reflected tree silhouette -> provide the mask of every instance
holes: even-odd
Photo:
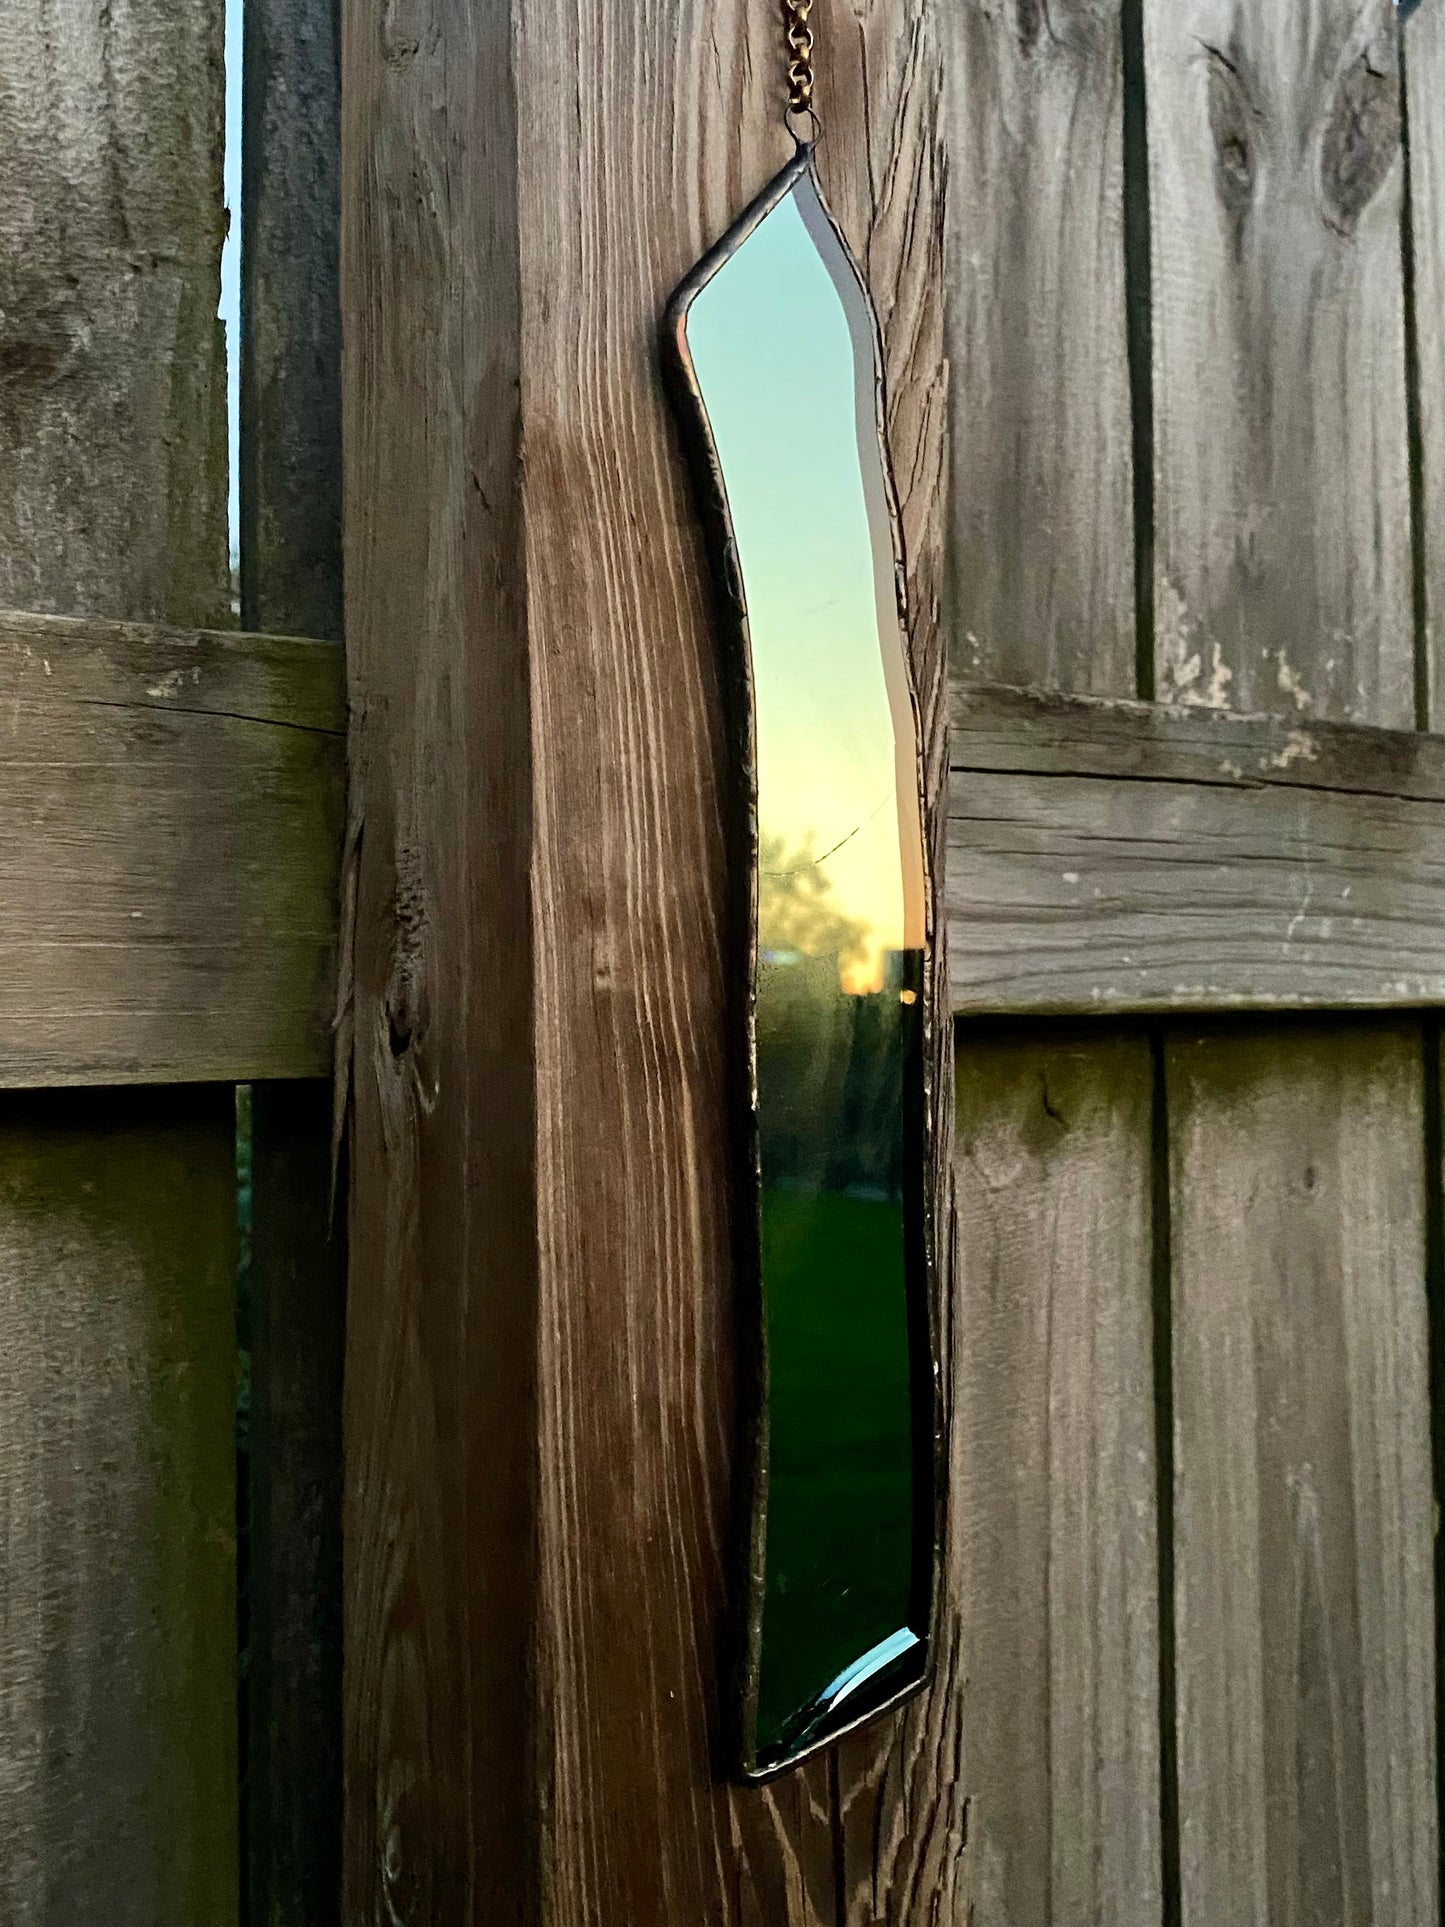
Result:
[[[862,961],[872,929],[865,919],[848,916],[834,901],[834,885],[819,864],[815,832],[790,852],[783,837],[763,831],[760,836],[759,867],[759,934],[762,947],[769,951],[795,951],[810,957],[836,957],[843,968]]]

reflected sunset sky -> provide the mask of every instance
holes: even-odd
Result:
[[[691,303],[686,334],[723,473],[744,583],[751,635],[761,832],[792,854],[811,846],[831,887],[829,907],[867,927],[864,956],[844,968],[844,987],[856,993],[882,988],[886,952],[923,947],[924,901],[914,733],[897,611],[893,543],[874,413],[874,357],[871,337],[855,338],[833,275],[852,272],[805,175]]]

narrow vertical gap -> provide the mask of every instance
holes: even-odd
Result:
[[[1124,214],[1127,344],[1131,396],[1135,562],[1136,694],[1141,701],[1154,701],[1157,693],[1154,592],[1156,491],[1155,486],[1152,285],[1152,248],[1144,22],[1144,0],[1122,0]]]
[[[1149,703],[1157,699],[1155,606],[1156,517],[1152,231],[1144,0],[1122,0],[1124,222],[1127,342],[1131,403],[1135,569],[1136,695]],[[1151,1218],[1155,1412],[1159,1680],[1158,1687],[1162,1927],[1179,1927],[1181,1913],[1175,1624],[1174,1453],[1172,1266],[1168,1101],[1165,1034],[1159,1029],[1150,1033],[1152,1072]]]
[[[240,213],[237,234],[238,410],[237,439],[233,449],[233,555],[242,628],[257,632],[263,628],[257,577],[259,560],[260,437],[256,431],[258,405],[255,327],[256,313],[255,267],[258,254],[258,204],[261,179],[259,144],[263,113],[264,40],[261,10],[241,0],[227,0],[228,11],[240,13],[242,56],[238,119]]]
[[[223,192],[227,216],[226,235],[222,252],[219,315],[224,327],[227,378],[228,526],[231,613],[234,621],[241,618],[239,566],[240,532],[241,288],[242,223],[241,218],[242,170],[243,0],[225,0],[224,29],[225,100]]]
[[[1174,1449],[1172,1253],[1168,1092],[1165,1033],[1160,1029],[1150,1033],[1153,1074],[1152,1147],[1152,1220],[1156,1483],[1158,1552],[1160,1799],[1162,1927],[1179,1927],[1182,1913],[1180,1869],[1175,1618]]]
[[[1441,1189],[1445,1176],[1445,1140],[1442,1136],[1441,1025],[1439,1018],[1427,1017],[1423,1025],[1425,1213],[1432,1465],[1436,1516],[1445,1500],[1445,1195]],[[1442,1599],[1445,1587],[1445,1539],[1437,1528],[1434,1538],[1434,1585],[1436,1665],[1435,1697],[1438,1892],[1445,1895],[1445,1793],[1440,1766],[1440,1736],[1445,1733],[1445,1668],[1442,1664]]]
[[[1402,140],[1405,164],[1402,209],[1402,256],[1403,262],[1407,432],[1410,482],[1412,590],[1414,631],[1415,726],[1422,731],[1431,729],[1432,667],[1430,662],[1424,454],[1418,320],[1418,297],[1408,91],[1408,52],[1402,39],[1400,72]],[[1404,6],[1399,10],[1402,22],[1408,15]]]
[[[235,1093],[237,1212],[235,1474],[236,1594],[235,1603],[237,1780],[236,1784],[238,1921],[249,1922],[252,1900],[249,1780],[252,1745],[250,1703],[252,1534],[250,1500],[252,1445],[251,1414],[252,1346],[252,1157],[251,1090],[240,1086]],[[234,622],[242,621],[240,495],[242,320],[241,313],[244,0],[224,0],[224,68],[225,74],[223,188],[227,229],[222,254],[219,316],[224,328],[227,379],[228,547],[231,616]]]
[[[237,1271],[236,1312],[237,1363],[236,1386],[236,1549],[237,1722],[239,1883],[238,1920],[244,1925],[250,1918],[251,1883],[250,1876],[249,1775],[251,1751],[249,1675],[250,1671],[250,1573],[252,1548],[250,1506],[252,1359],[253,1144],[251,1086],[240,1086],[236,1092]]]
[[[1431,728],[1433,695],[1428,593],[1426,501],[1409,91],[1408,49],[1402,32],[1400,55],[1401,122],[1404,169],[1402,232],[1408,452],[1409,459],[1416,727],[1423,732]],[[1433,1495],[1437,1522],[1445,1499],[1445,1192],[1445,1129],[1442,1125],[1441,1021],[1427,1014],[1422,1026],[1426,1275]],[[1445,1776],[1441,1769],[1442,1738],[1445,1734],[1445,1606],[1445,1541],[1437,1525],[1434,1537],[1435,1697],[1434,1715],[1437,1818],[1437,1896],[1445,1894]],[[1415,0],[1402,0],[1397,10],[1401,28],[1414,10]]]

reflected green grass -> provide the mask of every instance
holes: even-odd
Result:
[[[912,1541],[912,1458],[902,1204],[895,1201],[765,1191],[762,1220],[772,1411],[767,1577],[758,1736],[762,1748],[776,1743],[791,1716],[814,1701],[843,1668],[909,1621]]]

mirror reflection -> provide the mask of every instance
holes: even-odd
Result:
[[[767,1367],[761,1597],[754,1602],[752,1769],[780,1766],[918,1681],[925,1661],[932,1542],[931,1429],[923,1214],[926,891],[916,718],[900,612],[892,497],[878,425],[879,376],[873,316],[855,269],[820,200],[810,166],[798,165],[775,203],[678,298],[681,358],[725,494],[734,569],[745,605],[756,782],[755,1122],[762,1299]]]

